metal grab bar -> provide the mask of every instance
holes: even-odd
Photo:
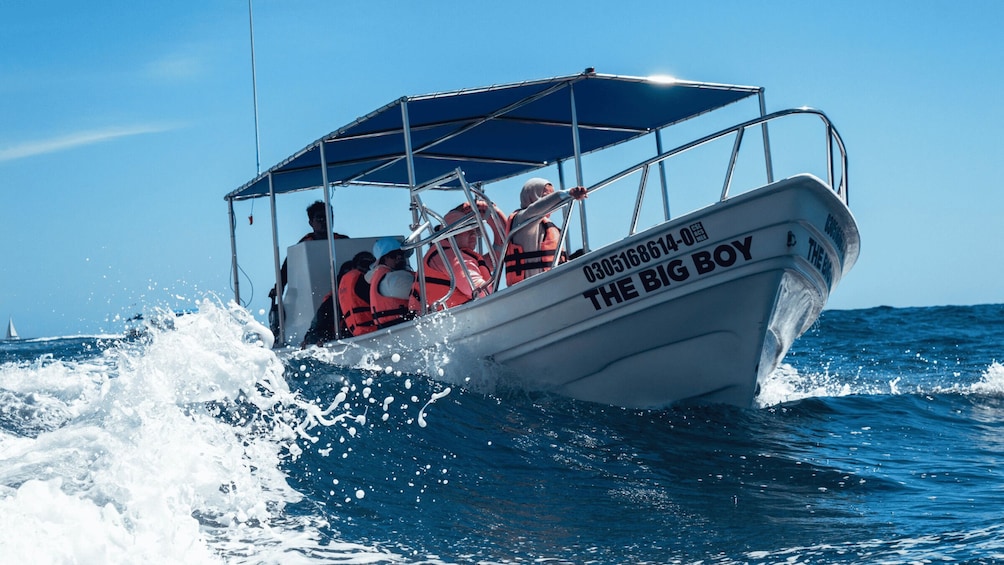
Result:
[[[736,136],[730,156],[720,200],[728,200],[736,163],[746,129],[758,126],[793,115],[814,115],[820,118],[826,129],[827,171],[829,185],[846,204],[848,200],[847,183],[847,158],[843,141],[827,116],[821,111],[809,107],[784,110],[761,116],[716,132],[671,149],[623,170],[587,188],[587,194],[602,189],[641,170],[642,174],[628,235],[635,233],[650,167],[657,164],[661,167],[670,158],[711,142],[732,135]],[[839,150],[841,161],[840,185],[834,188],[834,157],[832,148],[835,142]],[[511,226],[502,249],[507,247],[514,234],[524,227],[539,220],[540,216],[527,220],[515,226]],[[492,277],[493,290],[498,290],[504,265],[504,261],[495,266]],[[764,155],[769,184],[773,176],[773,167],[769,150]],[[571,210],[570,206],[566,211],[560,235],[563,246]],[[560,201],[548,210],[547,215],[569,204],[573,201]],[[560,246],[552,267],[556,266],[561,250]]]
[[[664,162],[675,156],[730,135],[735,135],[720,198],[721,202],[728,199],[737,160],[747,129],[769,123],[792,115],[813,115],[818,117],[825,127],[827,176],[828,184],[846,204],[848,200],[847,177],[847,154],[841,137],[827,116],[822,111],[811,108],[794,108],[775,112],[746,121],[678,146],[627,168],[587,188],[587,194],[597,191],[640,171],[642,175],[629,232],[636,232],[640,209],[651,166],[658,164],[661,168]],[[459,179],[467,200],[476,211],[476,200],[484,200],[492,209],[496,205],[480,190],[468,184],[461,170],[458,169],[418,188],[413,194],[413,200],[427,228],[431,219],[444,223],[443,218],[422,204],[418,193],[453,178]],[[439,246],[439,242],[473,228],[477,229],[487,242],[488,232],[485,219],[479,214],[471,214],[461,220],[417,241],[405,242],[404,249],[420,249],[425,246]],[[508,226],[500,250],[491,246],[491,254],[494,261],[490,283],[493,291],[498,291],[504,271],[504,254],[514,235],[523,228],[540,220],[540,215],[513,226]],[[573,200],[560,200],[548,209],[544,215],[550,214],[561,208],[566,208],[560,238],[563,248],[565,235],[568,229]],[[835,180],[834,143],[838,149],[840,158],[840,181],[838,186],[834,187]],[[773,169],[771,153],[766,150],[764,156],[768,177],[772,176]],[[560,246],[552,267],[557,264],[561,250]],[[451,287],[455,286],[455,281],[451,281]]]
[[[828,182],[845,204],[848,204],[847,175],[847,155],[842,139],[830,120],[821,110],[804,107],[779,111],[752,119],[708,135],[671,149],[623,170],[589,187],[590,193],[610,185],[638,171],[667,160],[672,157],[734,133],[739,139],[734,143],[721,200],[727,199],[734,165],[740,148],[742,134],[746,129],[793,115],[804,114],[819,116],[826,129],[826,145],[828,152],[826,159]],[[832,144],[835,142],[839,151],[841,163],[840,186],[834,187],[833,161]],[[769,170],[773,170],[769,153],[766,159]]]
[[[459,254],[459,249],[454,238],[458,234],[474,229],[478,230],[480,236],[488,243],[489,228],[493,233],[499,230],[506,231],[505,217],[497,218],[501,225],[496,226],[496,222],[489,223],[480,213],[475,213],[478,209],[477,203],[482,200],[488,205],[490,214],[497,206],[483,191],[467,182],[461,169],[456,169],[412,190],[412,205],[421,223],[421,227],[416,226],[401,249],[421,251],[423,247],[436,248],[446,262],[446,253],[441,242],[448,240],[452,253],[457,254],[457,258],[462,264],[463,258]],[[446,225],[445,214],[441,215],[423,203],[420,196],[421,192],[454,179],[458,179],[467,201],[472,211],[452,224]],[[490,283],[493,290],[497,289],[498,275],[496,267],[503,265],[502,255],[509,239],[502,237],[506,240],[499,249],[489,243],[488,258],[492,261],[493,273]],[[420,288],[421,306],[420,314],[426,314],[430,309],[426,302],[426,279],[424,271],[424,256],[418,252],[418,268],[417,279]],[[432,305],[432,310],[438,310],[456,291],[457,282],[452,270],[446,269],[450,280],[450,288],[446,295]],[[474,285],[469,273],[464,272],[468,284],[473,289]],[[432,231],[427,237],[419,238],[422,232],[428,230]],[[436,221],[442,228],[433,231],[432,225]]]

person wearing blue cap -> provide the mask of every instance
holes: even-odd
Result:
[[[370,303],[376,328],[383,328],[393,326],[411,318],[412,314],[408,307],[408,303],[415,276],[409,267],[408,258],[410,254],[401,249],[401,243],[397,238],[385,237],[376,241],[373,248],[373,256],[378,259],[366,277],[370,284]]]
[[[322,346],[326,342],[336,339],[339,331],[345,337],[359,336],[376,330],[369,304],[369,285],[364,276],[375,261],[370,251],[361,251],[350,260],[343,263],[337,276],[338,286],[338,306],[341,311],[339,318],[334,315],[334,301],[330,292],[324,297],[320,306],[316,311],[310,327],[305,334],[300,346],[301,350],[310,345]],[[336,331],[336,323],[340,329]]]

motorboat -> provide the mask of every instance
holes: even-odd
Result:
[[[275,346],[295,352],[324,296],[334,291],[338,267],[382,236],[393,235],[418,257],[465,230],[476,229],[488,243],[494,231],[478,213],[446,224],[446,210],[461,202],[494,204],[517,193],[526,175],[550,175],[560,187],[586,186],[588,199],[563,202],[553,213],[566,249],[576,258],[508,287],[498,251],[486,243],[484,253],[494,258],[491,293],[444,311],[424,307],[413,320],[358,337],[343,336],[324,345],[327,358],[350,367],[381,367],[461,384],[487,366],[508,385],[626,408],[661,408],[681,401],[752,406],[760,383],[776,369],[795,339],[812,326],[833,290],[859,257],[859,231],[848,206],[847,159],[844,144],[830,119],[821,111],[806,107],[767,112],[763,87],[601,74],[588,69],[576,75],[400,98],[320,138],[228,194],[236,301],[240,303],[234,205],[242,201],[267,197],[271,203],[275,282],[280,282],[280,251],[276,227],[276,196],[320,188],[330,212],[335,193],[349,187],[380,192],[369,209],[352,208],[351,214],[373,217],[371,237],[302,242],[287,248],[288,272]],[[387,224],[388,190],[400,195],[400,207],[411,215],[408,225]],[[424,292],[423,262],[415,260],[416,278]],[[664,148],[664,136],[675,140]]]

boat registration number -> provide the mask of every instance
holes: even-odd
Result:
[[[681,248],[690,247],[709,238],[701,222],[696,222],[686,227],[666,233],[630,248],[584,265],[582,270],[587,281],[591,283],[608,278],[667,256],[673,255],[679,252]]]
[[[690,279],[708,274],[717,270],[748,262],[753,259],[753,235],[746,235],[743,239],[720,243],[712,250],[703,250],[691,252],[687,257],[674,257],[654,264],[634,273],[627,274],[615,279],[606,281],[582,293],[596,311],[611,307]]]

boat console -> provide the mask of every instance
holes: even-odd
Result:
[[[284,343],[298,345],[309,328],[316,312],[327,295],[332,292],[333,281],[344,263],[352,260],[355,255],[362,251],[372,251],[374,243],[383,236],[377,237],[349,238],[333,240],[333,261],[329,261],[329,242],[311,240],[298,243],[287,249],[287,271],[288,277],[283,300],[284,314]],[[402,236],[392,236],[402,240]]]

